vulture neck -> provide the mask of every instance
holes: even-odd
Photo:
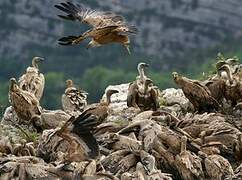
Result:
[[[67,84],[67,88],[69,88],[73,87],[74,83],[73,85],[73,81],[68,81]]]
[[[38,69],[38,65],[35,59],[33,60],[32,61],[32,67],[33,67]]]
[[[227,73],[228,79],[231,85],[233,82],[233,78],[230,67],[228,66],[226,66],[225,72]]]
[[[106,97],[107,99],[106,105],[107,104],[108,106],[111,102],[111,96],[112,94],[111,93],[107,93]]]
[[[140,77],[141,82],[144,82],[146,76],[145,76],[144,72],[144,68],[140,66],[139,65],[138,70]]]

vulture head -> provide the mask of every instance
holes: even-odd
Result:
[[[10,80],[10,84],[9,89],[11,91],[15,91],[17,88],[18,87],[17,82],[15,78],[11,78]]]
[[[32,60],[32,66],[36,68],[38,68],[38,64],[44,61],[44,58],[38,57],[34,57]]]

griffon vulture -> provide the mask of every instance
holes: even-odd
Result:
[[[199,81],[195,81],[187,78],[180,75],[176,72],[173,72],[172,74],[175,82],[183,91],[184,94],[189,100],[193,105],[195,110],[199,112],[209,112],[217,110],[219,110],[220,107],[218,103],[212,96],[210,91],[206,86],[201,84]]]
[[[119,43],[123,45],[127,50],[130,54],[129,46],[130,40],[128,35],[137,33],[137,28],[133,26],[128,25],[125,21],[123,17],[115,14],[111,12],[105,12],[94,10],[89,9],[82,6],[78,4],[74,4],[70,2],[60,3],[60,5],[55,5],[56,8],[66,13],[68,15],[57,15],[61,18],[74,21],[77,20],[81,23],[86,23],[92,27],[91,29],[78,36],[70,36],[64,37],[59,39],[59,45],[73,45],[81,43],[84,39],[91,38],[91,40],[86,48],[92,47],[96,47],[107,44],[112,43]]]
[[[128,90],[127,101],[127,106],[130,107],[138,107],[143,111],[151,109],[153,110],[157,110],[158,107],[159,109],[158,95],[158,91],[159,91],[157,87],[153,85],[153,81],[151,79],[147,78],[144,72],[144,69],[149,66],[148,64],[144,63],[139,63],[137,68],[139,73],[139,76],[137,76],[135,81],[131,83]]]
[[[34,94],[37,99],[40,100],[43,94],[43,92],[45,84],[45,79],[43,74],[39,72],[38,63],[42,62],[45,59],[38,57],[34,57],[32,60],[32,66],[27,68],[26,71],[26,73],[22,75],[19,79],[19,86],[20,88],[33,94]]]
[[[66,85],[67,87],[64,94],[62,96],[62,106],[64,111],[68,113],[77,112],[82,112],[85,107],[86,107],[87,103],[87,93],[74,87],[73,82],[73,81],[69,79],[69,80],[66,81]]]
[[[41,113],[38,99],[31,93],[23,90],[18,86],[15,78],[11,78],[10,80],[9,95],[9,99],[10,103],[13,107],[16,113],[19,118],[28,122],[29,122],[40,115]]]

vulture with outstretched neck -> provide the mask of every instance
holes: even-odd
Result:
[[[39,57],[34,57],[32,60],[32,66],[27,68],[26,71],[26,73],[22,75],[19,79],[19,86],[20,88],[33,94],[34,94],[37,99],[40,100],[43,94],[45,83],[45,79],[43,74],[41,73],[40,73],[38,64],[44,60],[43,58]]]
[[[146,76],[144,72],[144,69],[148,67],[149,65],[145,63],[139,63],[137,68],[138,70],[139,76],[137,76],[135,81],[131,83],[130,84],[128,89],[127,102],[127,106],[130,107],[138,107],[143,111],[153,109],[151,110],[156,110],[159,108],[158,95],[158,91],[159,91],[157,87],[153,85],[153,81]]]
[[[64,37],[59,39],[59,44],[64,45],[75,45],[80,43],[87,38],[91,38],[91,40],[86,48],[92,47],[96,47],[112,43],[118,43],[123,45],[127,50],[130,54],[129,46],[130,42],[129,35],[137,33],[137,28],[133,26],[128,25],[122,16],[115,14],[111,12],[105,12],[94,10],[89,9],[82,6],[78,4],[74,4],[70,2],[60,3],[60,5],[55,5],[56,8],[66,13],[68,15],[58,15],[59,17],[67,20],[78,21],[81,23],[85,23],[93,27],[91,29],[78,36],[72,36]]]

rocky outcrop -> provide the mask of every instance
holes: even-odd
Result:
[[[14,118],[11,108],[7,108],[4,119],[1,123],[0,128],[0,178],[34,177],[38,179],[44,178],[91,179],[165,179],[169,180],[174,179],[233,179],[240,178],[241,176],[242,144],[242,133],[236,124],[237,118],[232,115],[229,116],[218,113],[208,113],[198,114],[190,112],[190,104],[180,89],[167,89],[160,92],[160,99],[161,107],[156,111],[146,111],[142,112],[138,109],[127,107],[126,103],[128,84],[107,86],[106,91],[112,89],[120,91],[111,97],[111,103],[109,107],[110,112],[106,120],[94,128],[90,130],[98,143],[100,151],[95,160],[91,159],[86,159],[82,161],[76,161],[68,159],[68,157],[75,157],[76,147],[80,151],[85,151],[89,152],[86,146],[79,146],[86,143],[81,137],[86,135],[82,133],[77,142],[77,135],[67,131],[60,135],[63,124],[71,117],[60,110],[52,111],[44,110],[41,117],[45,130],[37,135],[40,138],[33,138],[33,135],[25,132],[26,125],[22,126],[14,126],[15,122],[19,124],[18,120],[8,118]],[[66,155],[72,148],[73,156]],[[67,138],[72,138],[72,146]],[[104,95],[101,101],[106,101]],[[81,119],[89,123],[87,119]],[[22,133],[26,135],[19,135]]]

